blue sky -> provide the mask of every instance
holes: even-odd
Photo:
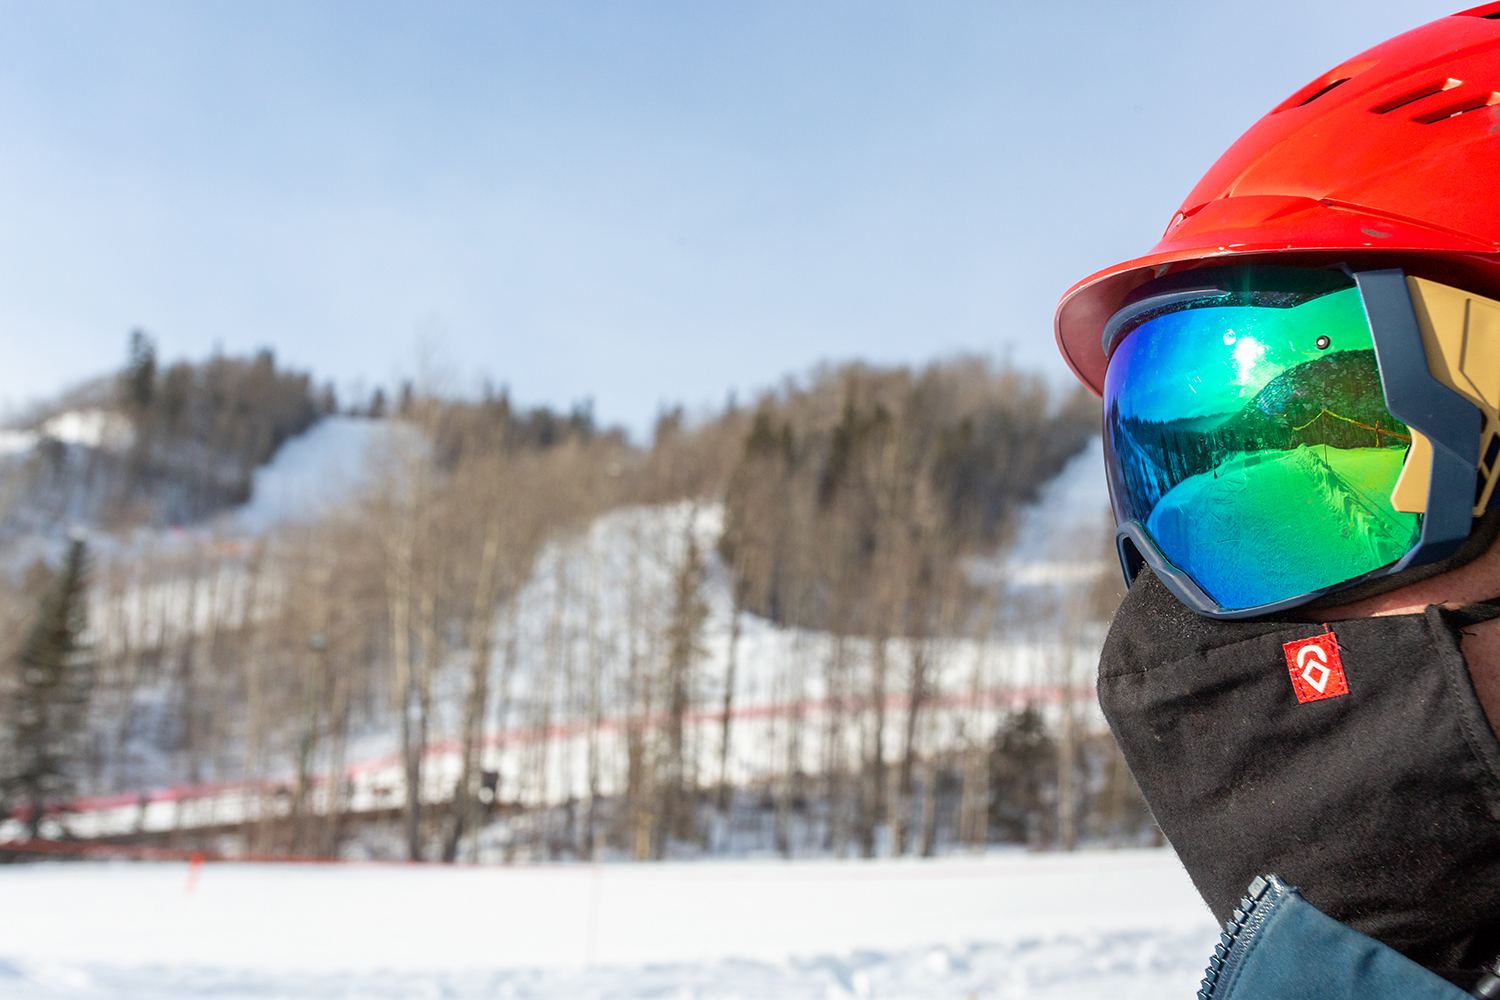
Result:
[[[461,392],[490,377],[523,402],[564,406],[591,397],[600,418],[644,430],[662,403],[719,404],[734,390],[743,399],[826,358],[918,363],[960,351],[985,352],[1066,379],[1051,343],[1050,314],[1060,292],[1082,275],[1149,247],[1198,176],[1245,127],[1289,93],[1351,54],[1462,5],[1409,1],[1220,3],[536,2],[0,2],[0,400],[13,408],[119,364],[130,328],[149,329],[168,359],[272,346],[281,358],[351,392],[431,368]]]

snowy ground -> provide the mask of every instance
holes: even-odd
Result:
[[[41,864],[0,868],[0,998],[96,998],[450,998],[840,998],[1191,998],[1216,935],[1212,921],[1171,852],[1144,850],[1041,855],[1018,853],[918,862],[740,862],[456,869],[431,866],[206,866],[192,885],[187,864]]]

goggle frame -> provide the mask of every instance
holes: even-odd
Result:
[[[1147,564],[1177,598],[1196,613],[1216,619],[1242,619],[1288,610],[1363,583],[1451,557],[1471,534],[1474,518],[1483,513],[1495,492],[1500,455],[1500,302],[1391,269],[1357,271],[1339,267],[1355,281],[1368,320],[1387,409],[1411,430],[1413,441],[1392,497],[1396,510],[1424,514],[1419,542],[1395,563],[1328,587],[1249,608],[1226,609],[1162,554],[1139,519],[1119,524],[1114,538],[1126,583],[1132,585],[1142,566]],[[1104,327],[1104,347],[1107,356],[1128,322],[1150,311],[1200,298],[1210,300],[1234,289],[1229,282],[1212,278],[1238,268],[1204,269],[1204,282],[1150,296],[1122,307]]]

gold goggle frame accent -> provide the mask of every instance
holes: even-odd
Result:
[[[1422,335],[1429,369],[1434,377],[1476,405],[1484,415],[1478,470],[1480,486],[1472,512],[1477,517],[1485,511],[1496,485],[1500,454],[1500,302],[1421,278],[1407,277],[1406,281]],[[1432,443],[1424,436],[1411,428],[1412,443],[1391,498],[1393,509],[1406,513],[1425,513],[1432,463]]]

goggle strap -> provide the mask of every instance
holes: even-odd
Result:
[[[1443,617],[1456,627],[1463,628],[1500,618],[1500,596],[1455,609],[1443,609]]]

